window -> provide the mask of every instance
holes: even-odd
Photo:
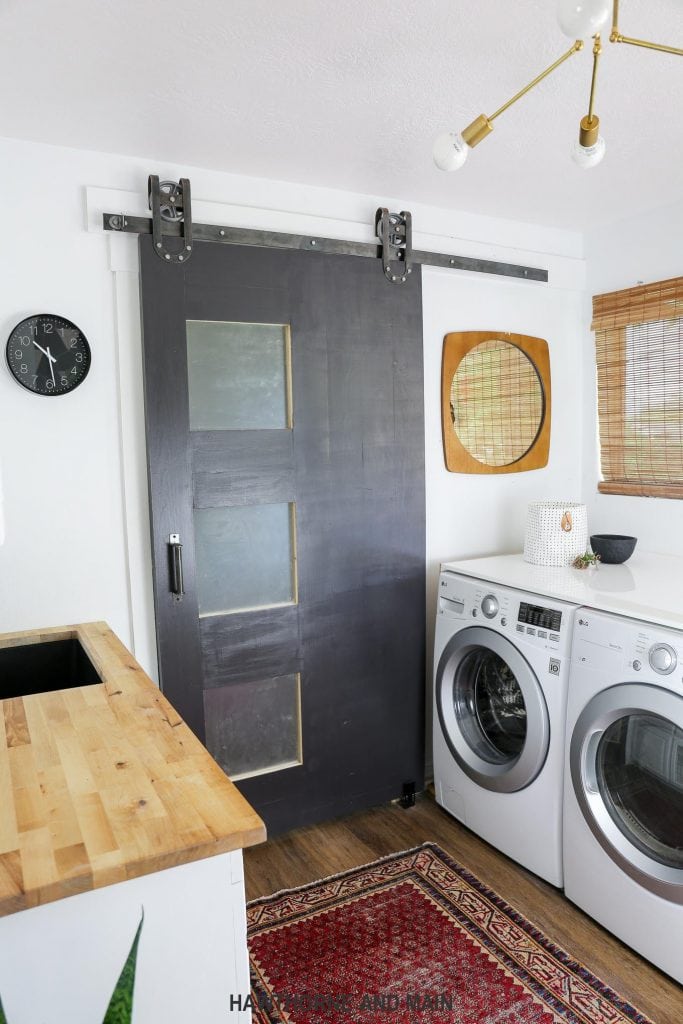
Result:
[[[600,434],[602,479],[598,488],[603,493],[683,498],[683,277],[598,296],[593,299],[593,327],[596,337],[599,430]]]

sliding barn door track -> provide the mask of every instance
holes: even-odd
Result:
[[[416,264],[546,283],[549,278],[548,270],[500,262],[412,249],[412,218],[409,212],[392,213],[383,207],[376,211],[374,227],[378,242],[363,242],[192,222],[189,179],[182,178],[179,182],[159,181],[158,176],[150,176],[148,190],[152,218],[132,216],[120,213],[103,213],[103,230],[135,234],[153,234],[156,254],[166,262],[175,264],[189,261],[195,241],[317,252],[326,254],[356,256],[380,260],[387,281],[396,284],[405,283]]]

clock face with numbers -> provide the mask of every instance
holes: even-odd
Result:
[[[18,383],[29,391],[42,396],[60,396],[71,392],[83,382],[90,368],[91,356],[89,344],[80,329],[70,321],[54,314],[38,314],[21,321],[11,332],[6,348],[6,359],[10,371]]]

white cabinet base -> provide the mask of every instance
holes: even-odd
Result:
[[[242,854],[240,850],[126,881],[0,918],[0,995],[9,1024],[102,1024],[110,999],[129,952],[144,906],[144,922],[138,952],[132,1024],[188,1024],[189,1020],[207,1024],[249,1024],[250,1012],[230,1011],[230,997],[249,993],[249,980]]]

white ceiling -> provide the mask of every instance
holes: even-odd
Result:
[[[608,148],[604,164],[587,173],[575,167],[568,153],[587,103],[591,69],[590,46],[497,121],[494,133],[476,149],[462,172],[443,174],[431,165],[433,135],[446,128],[461,129],[480,113],[490,113],[571,45],[557,27],[553,0],[239,0],[0,0],[0,135],[94,150],[136,155],[245,174],[382,195],[540,223],[581,228],[679,199],[683,156],[680,99],[683,94],[683,58],[606,44],[596,102]],[[683,46],[683,0],[621,0],[621,31]]]

